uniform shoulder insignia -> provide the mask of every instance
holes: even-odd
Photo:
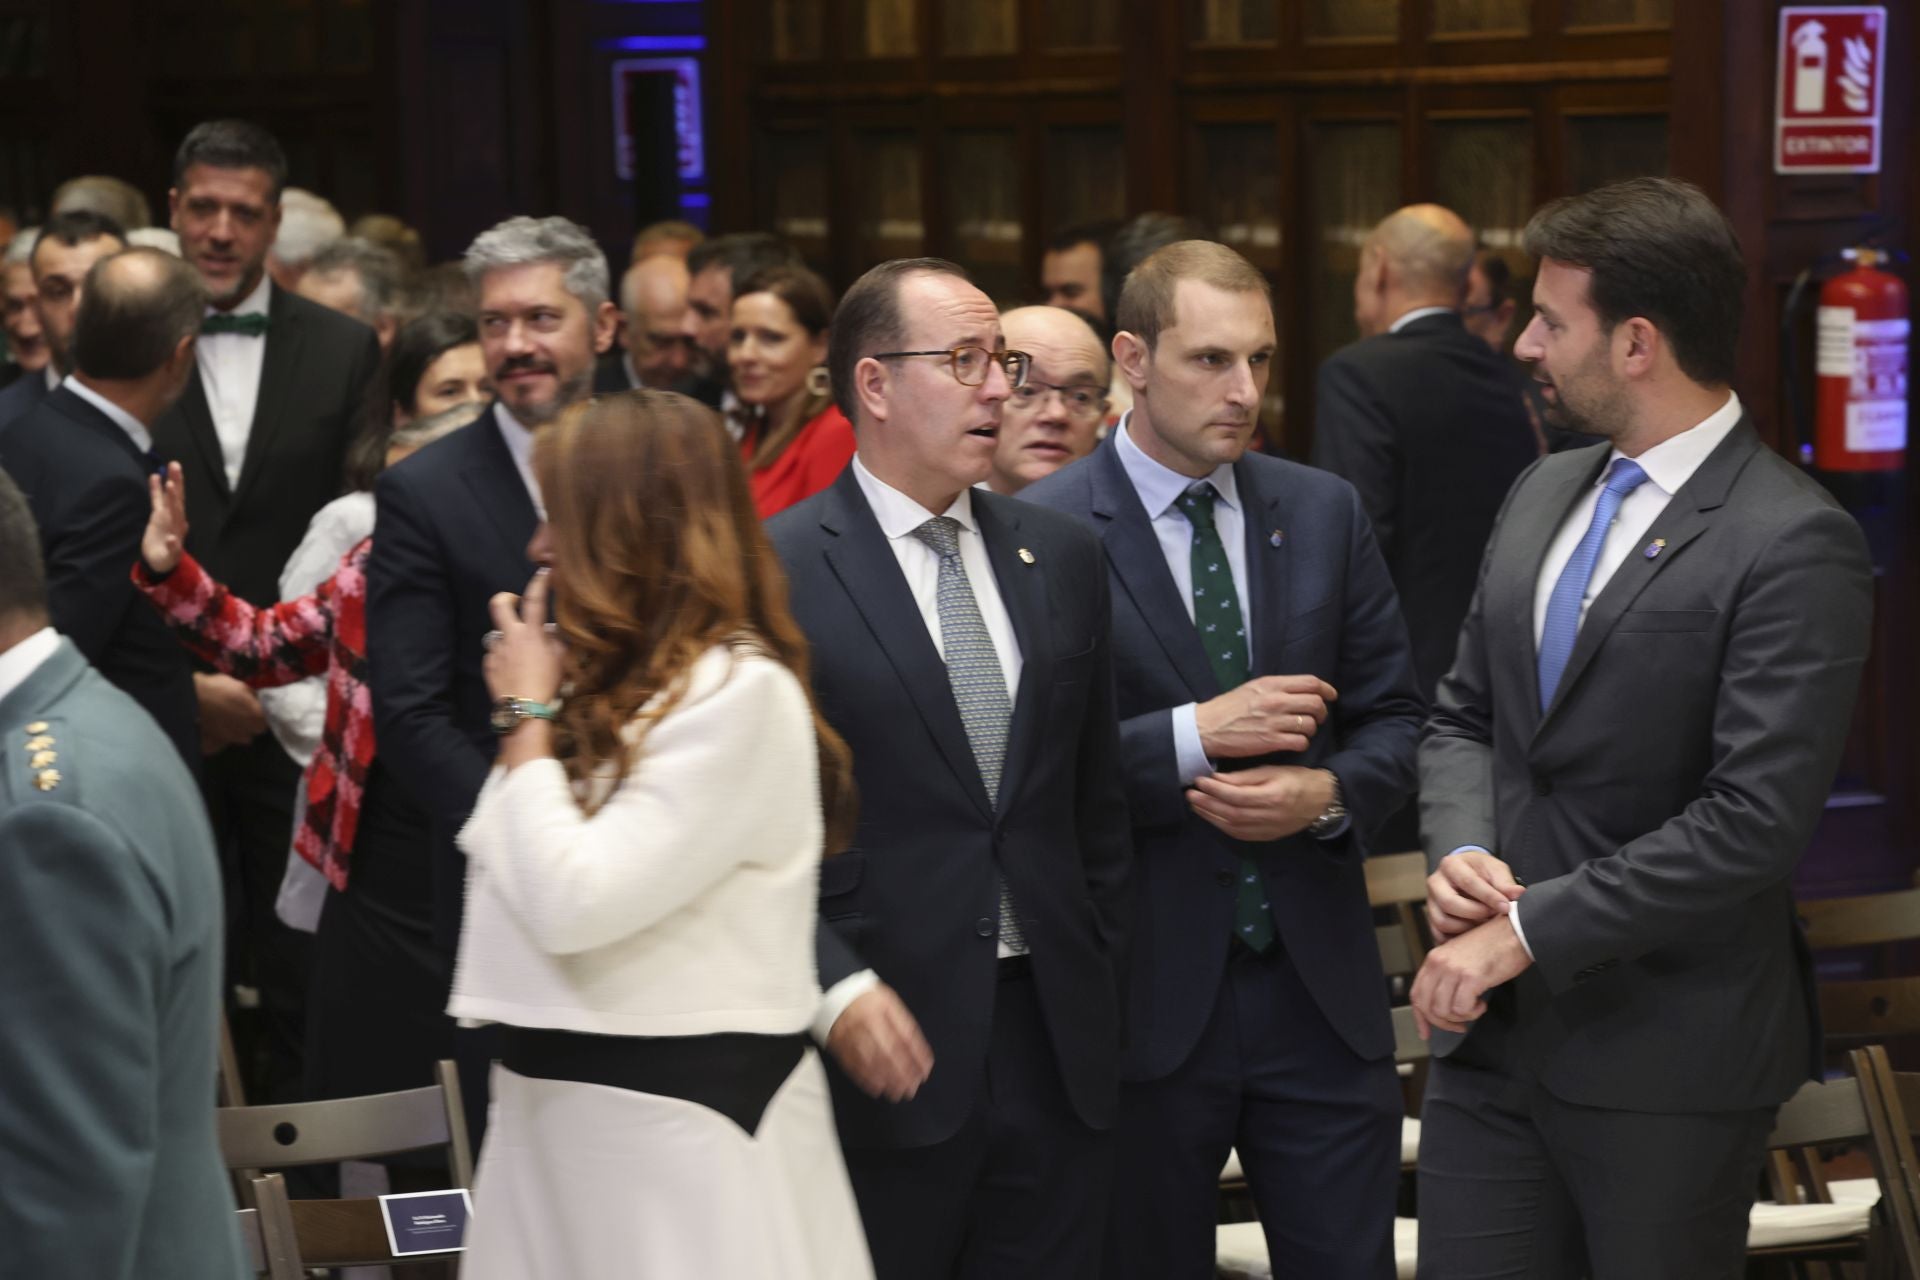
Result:
[[[0,726],[0,769],[5,775],[5,791],[18,797],[53,795],[62,798],[72,789],[68,774],[71,762],[61,740],[65,726],[58,717],[44,714],[20,723]]]

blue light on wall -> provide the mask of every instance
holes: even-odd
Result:
[[[611,50],[635,52],[703,52],[707,44],[703,36],[633,36],[601,41],[600,47]]]

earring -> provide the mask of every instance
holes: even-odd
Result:
[[[831,380],[828,368],[824,365],[816,365],[807,374],[806,385],[809,394],[817,398],[827,398],[831,393]]]

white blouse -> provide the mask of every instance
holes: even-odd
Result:
[[[650,729],[627,778],[593,783],[605,804],[586,818],[558,760],[543,759],[492,772],[457,843],[468,855],[466,905],[448,1012],[463,1021],[643,1037],[728,1032],[793,1033],[808,1027],[819,998],[814,949],[818,873],[823,839],[817,749],[809,703],[797,680],[781,663],[742,648],[715,647],[696,661],[682,702]]]

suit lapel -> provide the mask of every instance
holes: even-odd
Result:
[[[1018,780],[1030,772],[1028,765],[1036,739],[1042,736],[1038,718],[1045,712],[1045,695],[1051,685],[1055,644],[1049,620],[1047,578],[1052,566],[1048,558],[1036,556],[1030,562],[1019,555],[1027,549],[1020,541],[1020,504],[976,489],[972,503],[1003,602],[1009,614],[1022,656],[1022,669],[1014,703],[996,808],[1007,808]]]
[[[1553,701],[1542,717],[1542,727],[1563,706],[1581,674],[1625,612],[1641,592],[1679,556],[1684,547],[1708,528],[1714,511],[1723,506],[1734,481],[1759,446],[1758,436],[1743,422],[1708,457],[1671,500],[1589,606]],[[1646,556],[1643,549],[1665,539],[1654,556]]]
[[[147,459],[125,430],[94,405],[77,394],[64,388],[47,399],[47,403],[75,422],[77,428],[100,434],[137,463],[143,473],[149,470]]]
[[[1586,465],[1571,468],[1546,485],[1540,497],[1523,508],[1517,506],[1508,514],[1509,530],[1502,534],[1501,544],[1512,547],[1512,560],[1490,566],[1485,576],[1486,590],[1508,593],[1505,599],[1495,604],[1490,598],[1487,615],[1493,619],[1505,615],[1517,630],[1513,652],[1526,654],[1524,669],[1514,667],[1509,676],[1523,683],[1523,695],[1513,700],[1527,720],[1525,732],[1530,737],[1540,722],[1537,637],[1534,632],[1535,592],[1542,565],[1559,528],[1604,467],[1610,450],[1594,449],[1597,456]]]
[[[935,646],[895,556],[860,488],[854,470],[850,466],[833,485],[820,522],[829,537],[824,550],[825,558],[892,665],[950,767],[981,811],[990,816],[991,807],[951,689],[947,669]]]
[[[1255,477],[1255,469],[1244,459],[1234,467],[1236,486],[1243,511],[1245,562],[1252,632],[1250,649],[1251,675],[1279,674],[1289,621],[1290,556],[1294,542],[1284,533],[1282,493],[1265,491]]]
[[[243,497],[254,483],[275,437],[288,418],[288,403],[300,366],[305,327],[299,314],[288,302],[290,295],[276,286],[269,290],[269,329],[261,340],[266,344],[253,419],[250,425],[235,497]]]
[[[1185,604],[1181,599],[1143,504],[1120,462],[1115,444],[1109,439],[1089,460],[1092,509],[1109,562],[1115,575],[1196,701],[1208,700],[1222,693]]]
[[[189,452],[198,455],[205,477],[221,498],[223,512],[232,495],[226,472],[223,454],[206,396],[204,385],[197,363],[183,393],[168,417],[174,418],[179,426],[177,432],[166,430],[166,417],[156,424],[156,443],[165,457],[187,464]]]
[[[476,432],[474,449],[462,471],[462,478],[478,500],[479,505],[503,540],[503,550],[511,555],[515,563],[524,564],[529,543],[538,524],[538,515],[518,468],[501,432],[492,407],[463,430]]]

